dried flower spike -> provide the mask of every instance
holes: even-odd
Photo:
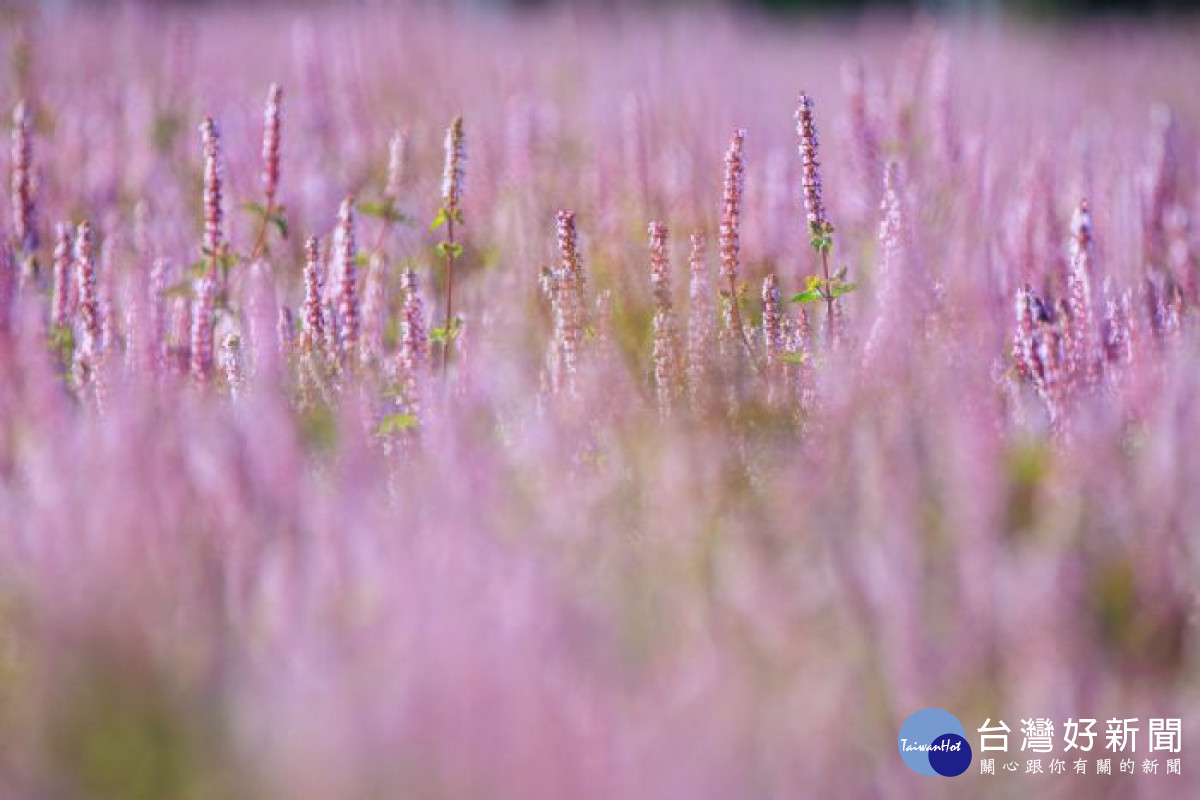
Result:
[[[231,396],[237,398],[242,392],[244,386],[245,376],[241,340],[237,334],[229,333],[224,337],[221,347],[221,364]]]
[[[204,237],[204,254],[211,259],[218,259],[225,251],[225,243],[222,188],[223,184],[223,166],[220,148],[220,136],[217,124],[211,117],[206,117],[200,126],[204,161],[203,196],[205,236]]]
[[[455,239],[455,224],[463,221],[461,207],[462,193],[465,180],[465,166],[466,156],[462,117],[456,117],[447,130],[445,140],[445,158],[442,191],[444,201],[434,227],[444,222],[447,232],[446,240],[438,246],[444,258],[445,276],[445,304],[443,338],[441,352],[441,366],[444,373],[448,367],[450,353],[456,333],[456,321],[453,314],[454,268],[456,255],[461,254],[462,249]]]
[[[311,354],[323,342],[323,325],[321,301],[322,292],[320,243],[318,237],[310,237],[306,240],[305,249],[306,259],[304,271],[304,288],[305,292],[304,315],[303,348],[306,354]]]
[[[1015,315],[1016,319],[1011,350],[1012,359],[1019,376],[1027,379],[1032,377],[1035,345],[1034,337],[1035,331],[1035,317],[1034,304],[1035,300],[1032,289],[1026,284],[1017,288],[1015,299]]]
[[[72,238],[70,226],[65,223],[59,223],[56,227],[56,243],[54,254],[52,281],[52,295],[50,321],[51,327],[62,328],[68,325],[70,313],[71,290]]]
[[[820,280],[820,296],[824,299],[826,307],[826,341],[835,346],[842,338],[845,326],[844,312],[837,298],[854,287],[843,282],[841,273],[835,279],[831,274],[829,262],[833,244],[833,227],[827,217],[824,204],[819,155],[819,139],[815,124],[812,99],[803,91],[799,97],[796,115],[802,173],[802,192],[806,211],[807,229],[810,243],[821,256],[822,274]]]
[[[75,257],[80,328],[80,346],[77,352],[75,367],[76,377],[81,386],[86,385],[94,375],[98,365],[103,335],[98,294],[93,232],[90,222],[84,221],[77,229],[75,241]]]
[[[721,261],[721,277],[727,280],[735,280],[739,272],[740,250],[740,219],[743,194],[745,169],[743,152],[746,133],[744,129],[738,129],[733,132],[729,148],[725,157],[725,167],[719,241]]]
[[[546,275],[545,285],[551,300],[554,316],[554,336],[551,353],[551,382],[556,391],[563,389],[573,390],[583,332],[583,271],[578,249],[575,215],[574,211],[564,210],[556,213],[556,231],[560,256],[559,264]]]
[[[762,326],[767,365],[772,368],[779,362],[783,348],[783,337],[780,292],[775,274],[769,274],[764,278],[761,294],[763,305],[763,317]]]
[[[365,365],[374,361],[382,354],[386,311],[383,281],[385,272],[383,257],[376,251],[371,255],[366,273],[363,279],[360,328],[360,359]]]
[[[814,120],[812,99],[805,93],[799,95],[799,106],[796,113],[797,129],[800,139],[799,152],[801,160],[803,197],[806,213],[808,234],[812,237],[814,246],[821,250],[828,247],[826,241],[833,231],[827,219],[823,198],[819,156],[819,139]]]
[[[408,142],[407,137],[402,131],[396,131],[389,140],[389,155],[385,196],[394,201],[400,198],[408,167]]]
[[[357,292],[357,253],[354,224],[354,198],[348,197],[343,200],[339,210],[338,226],[339,296],[339,314],[341,347],[344,356],[349,359],[353,354],[358,343],[359,333],[359,312]]]
[[[34,183],[32,171],[33,150],[32,141],[32,116],[26,103],[22,101],[17,104],[13,114],[12,147],[12,173],[11,180],[14,244],[20,257],[30,258],[38,246],[35,215]]]
[[[1091,275],[1094,270],[1092,221],[1088,204],[1085,199],[1075,210],[1071,225],[1072,230],[1068,279],[1068,300],[1070,331],[1070,350],[1067,355],[1068,371],[1072,378],[1082,381],[1083,387],[1089,389],[1094,387],[1099,379],[1099,354],[1096,345],[1096,329],[1091,290]]]
[[[698,231],[690,235],[691,251],[689,257],[688,325],[687,336],[687,373],[689,392],[694,403],[707,376],[710,356],[714,335],[714,313],[706,254],[706,241],[703,233]]]
[[[419,292],[416,273],[408,268],[402,275],[400,287],[403,297],[403,304],[400,325],[400,345],[398,351],[398,375],[400,383],[401,407],[403,412],[417,417],[421,415],[423,383],[428,363],[428,343],[423,302]]]
[[[741,208],[744,190],[744,142],[746,133],[744,129],[735,129],[725,159],[725,169],[719,238],[721,262],[721,276],[727,284],[723,289],[727,295],[730,331],[744,346],[748,354],[753,358],[754,352],[743,326],[740,310],[740,299],[737,278],[740,267],[740,230]]]
[[[461,116],[455,118],[447,130],[444,143],[445,155],[442,190],[443,205],[449,216],[453,216],[460,210],[465,177],[466,150],[463,129],[463,120]]]
[[[273,82],[269,89],[264,115],[262,150],[263,173],[262,178],[265,196],[268,202],[268,207],[273,207],[279,187],[281,151],[281,120],[282,90],[279,84]]]
[[[671,294],[669,257],[667,250],[668,227],[660,222],[651,222],[648,229],[651,260],[651,285],[655,305],[653,349],[654,375],[660,414],[665,417],[670,414],[679,383],[679,351],[678,336]]]
[[[190,369],[193,380],[200,385],[206,384],[213,370],[213,319],[217,290],[216,272],[211,270],[200,282],[197,296],[193,304],[191,324],[190,349]]]

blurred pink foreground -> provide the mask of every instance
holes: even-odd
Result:
[[[4,17],[0,104],[11,116],[11,210],[0,222],[0,735],[0,798],[522,798],[1186,798],[1200,791],[1195,601],[1200,563],[1200,201],[1196,31],[1122,27],[1052,31],[937,21],[779,24],[711,13],[510,16],[401,5],[374,8],[24,13]],[[905,717],[930,705],[954,712],[975,748],[984,719],[1007,721],[1017,761],[1022,718],[1182,717],[1182,775],[1143,774],[1144,731],[1134,775],[981,775],[977,761],[956,780],[917,776],[901,763],[894,741]]]

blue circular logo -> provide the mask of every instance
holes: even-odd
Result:
[[[954,715],[941,709],[927,708],[912,714],[901,727],[898,739],[898,746],[901,757],[909,768],[922,775],[952,777],[958,776],[967,770],[972,760],[972,751],[966,739],[966,731]]]

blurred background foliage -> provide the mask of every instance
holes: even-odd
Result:
[[[570,5],[593,8],[616,7],[698,7],[728,5],[783,14],[852,13],[867,11],[1008,14],[1039,17],[1090,15],[1147,15],[1193,13],[1200,9],[1200,0],[426,0],[431,6],[466,5],[536,9]],[[386,4],[394,0],[0,0],[0,8],[23,5],[56,6],[88,6],[136,4],[190,6],[213,5],[281,5],[298,6],[327,4],[349,5],[359,2],[368,5]]]
[[[725,0],[729,4],[786,13],[854,12],[865,10],[913,10],[963,12],[1013,12],[1021,14],[1046,15],[1114,13],[1147,13],[1193,11],[1200,9],[1200,0]],[[517,5],[532,6],[545,6],[563,2],[596,5],[700,5],[696,0],[509,0]]]

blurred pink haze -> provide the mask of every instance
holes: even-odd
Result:
[[[1192,798],[1200,791],[1196,613],[1200,545],[1200,74],[1196,29],[1113,24],[1067,29],[937,19],[776,22],[693,8],[533,16],[426,5],[15,11],[2,18],[10,203],[0,221],[0,798]],[[1183,719],[1182,775],[979,775],[948,781],[913,774],[893,744],[912,711],[939,706],[957,714],[972,746],[985,719]]]

